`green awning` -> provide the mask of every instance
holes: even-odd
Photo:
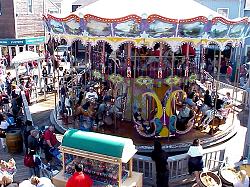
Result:
[[[91,132],[87,132],[78,130],[68,130],[64,135],[62,142],[62,146],[65,147],[77,149],[88,152],[93,153],[110,156],[116,158],[118,158],[122,160],[122,162],[128,162],[131,157],[135,154],[137,150],[136,150],[132,140],[131,139],[119,137],[103,134]]]

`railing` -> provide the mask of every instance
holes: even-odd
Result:
[[[205,80],[212,82],[214,81],[214,85],[217,85],[218,87],[217,89],[219,90],[224,88],[225,89],[229,89],[235,91],[233,92],[237,91],[237,94],[233,94],[234,100],[235,101],[242,103],[246,103],[244,104],[248,105],[248,95],[247,91],[243,89],[238,87],[237,85],[235,86],[219,81],[215,80],[213,80],[214,78],[213,76],[208,73],[209,72],[204,71],[204,76]],[[241,97],[237,97],[239,96],[240,93],[241,95]]]
[[[155,164],[150,157],[138,155],[135,155],[133,158],[134,161],[133,166],[133,170],[138,172],[142,172],[144,177],[144,184],[147,185],[151,186],[156,184],[156,171]],[[173,183],[181,180],[189,175],[188,172],[188,155],[186,154],[179,154],[181,155],[172,156],[168,158],[169,173],[170,183],[172,182]],[[217,150],[213,150],[207,149],[209,150],[205,150],[205,153],[203,157],[204,165],[206,169],[211,170],[215,170],[220,167],[220,163],[224,160],[225,149]]]

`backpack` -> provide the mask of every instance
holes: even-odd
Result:
[[[24,156],[24,166],[29,167],[30,168],[35,167],[35,163],[33,157],[33,155],[27,154]]]

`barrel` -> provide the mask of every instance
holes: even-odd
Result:
[[[200,177],[201,185],[201,187],[213,187],[211,186],[218,187],[222,187],[222,183],[220,178],[219,177],[219,176],[214,173],[210,172],[202,172],[199,177]]]
[[[6,142],[9,154],[10,153],[22,153],[23,151],[23,141],[22,137],[21,130],[11,130],[6,133]]]

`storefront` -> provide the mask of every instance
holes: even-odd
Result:
[[[44,47],[45,37],[43,36],[41,37],[28,38],[18,39],[0,39],[0,57],[4,56],[10,64],[12,58],[17,54],[20,52],[27,51],[31,51],[39,53],[39,52],[44,51]]]

